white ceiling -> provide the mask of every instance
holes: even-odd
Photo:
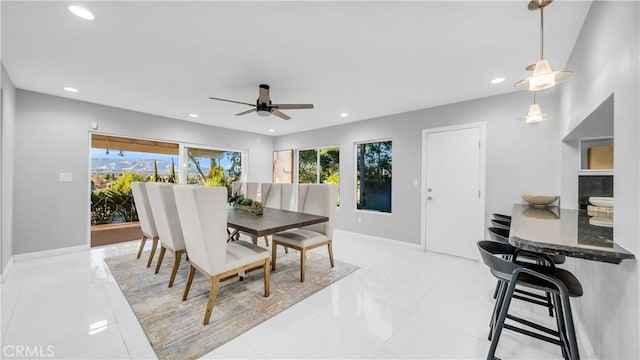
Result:
[[[511,85],[529,74],[523,68],[539,58],[539,12],[527,11],[527,1],[339,2],[154,2],[83,2],[97,16],[93,22],[74,17],[67,9],[70,2],[22,2],[2,1],[2,60],[16,87],[29,90],[180,119],[269,135],[267,129],[275,129],[274,136],[515,91]],[[591,2],[557,0],[545,9],[545,54],[556,71],[563,69],[587,14]],[[315,103],[314,110],[286,110],[293,119],[285,121],[273,116],[266,118],[254,114],[238,117],[233,114],[249,109],[242,105],[207,100],[211,96],[254,103],[261,83],[270,84],[273,103]],[[503,84],[491,85],[488,81],[499,76],[507,78]],[[73,94],[63,90],[64,86],[77,87],[81,92]],[[188,118],[189,113],[199,113],[198,119]],[[350,113],[348,118],[339,117],[342,112]]]

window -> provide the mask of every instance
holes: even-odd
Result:
[[[357,164],[356,185],[356,203],[357,209],[391,213],[392,181],[392,141],[385,141],[362,143],[356,143],[356,160]]]
[[[309,183],[318,183],[318,161],[317,157],[318,151],[315,149],[311,149],[309,150],[300,150],[298,153],[299,158],[298,165],[298,183],[302,184]]]
[[[134,181],[178,182],[179,176],[178,159],[179,145],[174,143],[92,134],[91,139],[91,225],[134,222],[139,219],[134,204],[130,184]],[[100,243],[95,243],[92,235],[92,246],[121,241],[117,236],[112,236],[107,239],[103,237]]]
[[[199,184],[207,186],[226,186],[230,195],[231,182],[240,181],[242,170],[242,153],[235,151],[229,151],[187,147],[185,151],[187,155],[187,184]]]
[[[298,155],[298,183],[302,184],[307,183],[322,183],[339,184],[339,147],[326,147],[322,148],[303,150],[299,150]]]

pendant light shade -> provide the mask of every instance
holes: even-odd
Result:
[[[548,60],[544,58],[544,13],[543,9],[554,0],[532,0],[528,6],[529,10],[540,10],[540,60],[538,60],[533,68],[533,75],[514,84],[514,87],[521,90],[537,91],[550,88],[561,82],[565,81],[572,76],[572,72],[566,71],[553,71]],[[532,69],[527,66],[527,70]]]
[[[535,92],[534,91],[533,103],[530,107],[528,112],[526,116],[522,117],[521,119],[530,124],[535,123],[542,122],[552,117],[547,114],[542,113],[540,106],[536,102]]]
[[[547,59],[540,59],[535,65],[532,76],[520,81],[514,85],[517,89],[524,90],[537,91],[550,88],[561,82],[566,80],[572,76],[572,72],[566,71],[553,71]]]

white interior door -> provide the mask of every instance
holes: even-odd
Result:
[[[484,202],[482,193],[484,182],[484,164],[480,146],[483,133],[483,125],[475,125],[470,127],[430,129],[424,131],[423,157],[425,166],[423,174],[425,214],[423,214],[424,234],[426,249],[434,251],[474,259],[479,257],[476,243],[483,235],[483,224]]]

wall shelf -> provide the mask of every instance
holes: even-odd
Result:
[[[613,161],[614,141],[613,137],[595,137],[591,138],[581,138],[579,141],[579,175],[613,175],[613,170],[614,166]]]

